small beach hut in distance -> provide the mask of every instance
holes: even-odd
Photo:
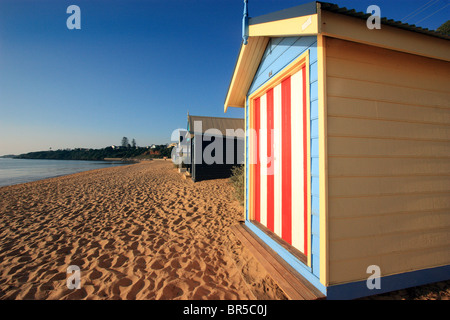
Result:
[[[187,132],[187,137],[186,141],[189,149],[187,153],[190,157],[187,167],[193,181],[197,181],[230,177],[234,166],[242,165],[244,161],[244,140],[245,136],[244,123],[244,119],[235,118],[199,116],[188,115]]]
[[[292,8],[249,19],[244,15],[242,43],[224,104],[225,112],[229,107],[245,108],[246,148],[246,184],[245,223],[234,227],[235,232],[262,260],[272,259],[266,266],[292,298],[352,299],[450,279],[450,86],[450,38],[437,32],[382,18],[380,30],[367,27],[370,14],[360,13],[325,2],[312,2]],[[294,276],[300,282],[295,289],[292,285]]]
[[[189,156],[188,154],[188,150],[187,143],[185,143],[185,139],[187,138],[187,131],[185,130],[179,129],[177,134],[176,151],[176,152],[173,159],[177,165],[180,171],[182,170],[186,170],[188,167],[184,160]],[[184,168],[183,166],[184,163]]]

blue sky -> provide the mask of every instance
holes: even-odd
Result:
[[[224,100],[241,42],[242,0],[96,0],[83,1],[71,0],[0,0],[0,155],[52,149],[81,147],[98,148],[120,143],[122,137],[135,138],[139,146],[169,142],[172,130],[186,126],[186,114],[211,116],[244,117],[243,109],[230,108],[226,115],[223,111]],[[382,16],[434,29],[449,19],[449,0],[379,0],[339,0],[330,2],[363,12],[371,3],[380,6]],[[249,0],[249,15],[256,16],[302,4],[310,0]],[[67,30],[67,6],[77,4],[81,10],[81,30]]]

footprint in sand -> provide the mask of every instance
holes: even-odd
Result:
[[[129,292],[127,293],[126,298],[128,300],[136,300],[136,299],[138,295],[143,289],[145,287],[146,283],[143,279],[139,279],[131,288]]]
[[[174,283],[168,283],[157,296],[157,300],[172,300],[182,296],[184,293],[183,289],[178,285]]]
[[[80,288],[82,289],[72,290],[71,290],[69,294],[62,299],[69,300],[81,300],[86,298],[88,294],[85,287]]]
[[[141,227],[139,227],[131,233],[134,235],[138,235],[137,236],[141,235],[143,230],[145,230]]]
[[[174,269],[180,269],[182,267],[179,259],[175,258],[177,259],[172,259],[171,263],[170,261],[170,266]]]
[[[179,218],[173,221],[174,226],[175,225],[181,224],[180,223],[184,220],[181,218]]]
[[[114,262],[113,267],[114,268],[118,268],[122,267],[125,263],[126,262],[128,261],[128,258],[125,256],[121,254],[116,258],[115,264]]]
[[[142,257],[141,257],[135,260],[135,269],[138,270],[145,270],[146,268],[147,263],[146,258]]]
[[[196,300],[206,299],[211,293],[211,291],[207,288],[203,286],[201,286],[196,288],[193,295],[193,299]]]
[[[143,249],[141,243],[138,241],[134,241],[130,246],[131,250],[138,251],[140,252]]]
[[[93,270],[92,270],[88,277],[89,277],[90,280],[96,280],[102,277],[103,275],[104,274],[100,271],[96,269],[95,269]]]
[[[164,260],[160,259],[157,259],[150,264],[150,268],[154,270],[159,270],[164,268]]]
[[[51,279],[50,277],[50,281],[59,281],[66,280],[67,276],[67,274],[65,273],[56,273]]]
[[[21,268],[25,266],[25,264],[19,264],[21,265],[17,265],[10,268],[6,274],[7,275],[12,275],[16,274],[17,271],[21,269]]]
[[[110,255],[106,254],[102,256],[97,260],[99,260],[98,265],[100,268],[109,269],[111,267],[113,258],[109,258],[109,256]]]
[[[115,240],[111,239],[109,240],[103,240],[99,241],[99,245],[104,249],[113,249],[116,247],[114,246]]]
[[[127,290],[127,288],[131,286],[133,283],[134,282],[130,279],[126,277],[120,279],[112,285],[112,293],[116,296],[120,297],[123,292]]]

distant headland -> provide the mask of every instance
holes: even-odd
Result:
[[[89,160],[93,161],[97,160],[110,160],[143,159],[163,158],[165,157],[170,158],[173,145],[153,145],[148,147],[126,146],[109,146],[104,148],[98,149],[85,148],[65,149],[52,150],[31,152],[18,155],[8,155],[0,156],[0,158],[31,159],[71,160]]]

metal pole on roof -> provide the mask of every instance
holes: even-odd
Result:
[[[244,0],[244,8],[242,26],[242,33],[243,43],[245,46],[248,42],[249,32],[248,20],[249,22],[248,11],[248,0]]]

